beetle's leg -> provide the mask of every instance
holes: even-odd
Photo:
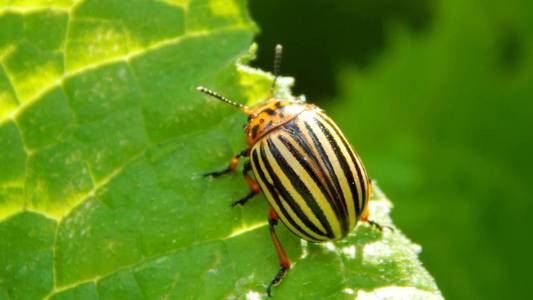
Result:
[[[374,221],[369,219],[369,207],[368,202],[367,202],[364,209],[360,219],[363,222],[367,222],[371,227],[375,228],[381,232],[386,228],[392,231],[394,231],[393,227],[388,226],[384,226]],[[371,194],[372,190],[372,181],[368,181],[368,191],[369,195]]]
[[[220,176],[234,171],[237,167],[240,157],[249,155],[249,149],[246,149],[233,156],[228,167],[222,170],[218,171],[210,172],[203,175],[206,176],[210,176],[215,177],[215,178]]]
[[[384,229],[385,228],[390,229],[388,230],[394,231],[394,229],[392,227],[388,226],[384,226],[374,221],[369,219],[368,204],[362,215],[360,220],[367,223],[372,227],[382,232]]]
[[[279,240],[275,231],[275,225],[277,225],[279,217],[278,216],[273,209],[270,209],[268,215],[270,234],[275,248],[279,259],[280,269],[274,277],[268,286],[266,291],[268,296],[271,297],[271,291],[272,287],[277,286],[286,275],[291,266],[289,259]]]
[[[235,201],[232,203],[232,207],[236,206],[237,205],[242,205],[246,204],[248,200],[249,200],[260,192],[260,189],[258,183],[248,174],[252,169],[250,161],[248,160],[245,164],[242,173],[246,181],[250,188],[250,191],[247,195],[240,199]]]

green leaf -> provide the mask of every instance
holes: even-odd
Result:
[[[229,204],[246,193],[246,186],[238,173],[215,180],[205,178],[200,174],[225,166],[230,156],[245,147],[241,131],[247,117],[233,108],[199,94],[194,88],[199,85],[210,87],[237,101],[252,103],[266,98],[272,76],[241,64],[251,57],[248,50],[256,29],[249,17],[243,1],[216,0],[166,1],[86,1],[66,1],[11,1],[0,10],[0,299],[124,299],[157,298],[190,299],[249,298],[264,296],[265,286],[277,270],[277,258],[269,239],[266,223],[267,204],[260,196],[245,207],[230,209]],[[319,245],[302,243],[281,225],[278,233],[295,265],[289,275],[274,292],[277,297],[308,298],[385,298],[392,295],[405,298],[441,298],[433,280],[416,259],[421,247],[413,244],[398,231],[379,233],[362,224],[344,241]],[[390,203],[378,190],[371,205],[373,219],[390,225]],[[289,95],[290,78],[282,78],[279,94],[284,97]]]

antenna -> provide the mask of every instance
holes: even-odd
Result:
[[[235,106],[246,112],[248,111],[248,107],[242,104],[233,101],[228,99],[217,93],[211,90],[201,86],[199,86],[195,89],[198,91],[208,95],[228,104]]]
[[[273,95],[273,92],[277,82],[277,80],[279,76],[279,71],[281,63],[283,47],[279,44],[277,44],[275,48],[274,67],[274,80],[270,89],[270,94]]]

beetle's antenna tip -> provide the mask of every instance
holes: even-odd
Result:
[[[240,103],[230,100],[219,94],[209,89],[202,86],[200,86],[196,87],[197,92],[198,91],[208,95],[221,101],[231,105],[239,108],[246,113],[248,113],[248,107]]]
[[[274,75],[274,79],[271,86],[270,91],[270,96],[273,96],[274,90],[276,86],[278,80],[282,56],[283,48],[281,44],[277,44],[275,47],[274,66],[274,71],[273,69]]]

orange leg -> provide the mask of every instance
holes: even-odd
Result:
[[[268,286],[266,291],[268,296],[271,297],[271,288],[279,284],[286,275],[291,266],[289,259],[279,240],[275,231],[275,225],[277,225],[279,218],[273,209],[270,209],[268,215],[269,225],[271,237],[279,259],[280,269],[271,282]]]
[[[384,228],[391,229],[389,230],[394,231],[394,229],[392,227],[388,226],[384,226],[374,221],[369,219],[369,217],[368,204],[362,214],[360,221],[368,223],[371,227],[375,228],[380,231],[383,231]]]
[[[252,170],[250,161],[247,161],[245,164],[242,172],[245,179],[250,188],[250,192],[247,195],[240,199],[235,201],[232,203],[232,207],[236,206],[237,205],[242,205],[246,204],[248,200],[252,198],[260,192],[260,189],[258,184],[248,173]]]
[[[238,205],[244,205],[247,201],[260,192],[260,189],[258,184],[248,173],[252,170],[251,167],[250,161],[247,161],[245,164],[242,172],[245,179],[250,188],[250,192],[242,198],[233,202],[232,203],[232,207]],[[204,174],[204,176],[209,176],[218,177],[225,174],[235,171],[238,165],[239,160],[243,156],[248,157],[251,149],[246,149],[233,156],[228,167],[220,171],[216,171]]]
[[[247,157],[249,154],[249,149],[246,149],[233,156],[228,167],[222,170],[218,171],[210,172],[203,175],[206,176],[211,176],[215,177],[215,178],[220,176],[234,171],[237,167],[240,157],[245,156]]]
[[[394,230],[392,227],[388,226],[384,226],[374,221],[369,219],[369,208],[368,201],[367,201],[364,209],[360,219],[363,222],[367,222],[370,226],[375,228],[380,231],[383,231],[384,228],[387,228],[394,232]],[[368,183],[368,194],[371,195],[372,187],[372,183],[370,180]]]

